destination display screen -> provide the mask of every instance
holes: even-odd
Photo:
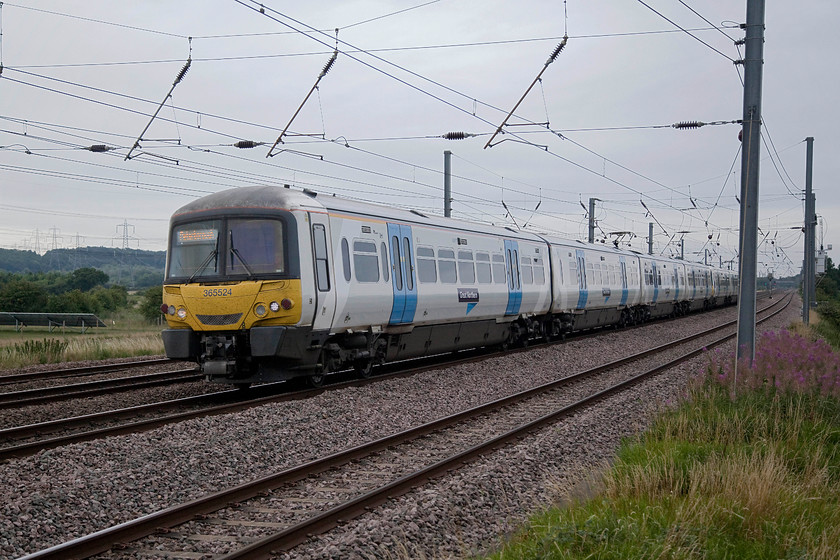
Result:
[[[213,243],[217,240],[218,230],[214,229],[191,229],[187,230],[179,230],[176,232],[177,236],[177,245],[201,244],[210,242]]]

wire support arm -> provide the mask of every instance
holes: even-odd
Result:
[[[553,63],[565,47],[568,40],[568,35],[564,35],[563,39],[554,50],[544,64],[544,66],[518,101],[505,118],[485,145],[484,149],[489,148],[497,135],[503,132],[503,128],[507,125],[507,122],[527,96],[536,84],[540,81],[543,74],[551,63]]]
[[[324,67],[311,88],[283,130],[271,147],[265,158],[273,157],[274,151],[277,145],[282,142],[283,137],[286,135],[288,130],[308,100],[317,88],[320,82],[333,66],[338,56],[338,50],[336,49],[329,60]]]
[[[169,91],[159,105],[146,126],[136,140],[126,156],[125,157],[124,161],[129,160],[134,150],[140,147],[140,142],[143,138],[144,135],[148,130],[168,99],[170,98],[175,88],[181,81],[188,71],[191,65],[191,56],[179,72]]]

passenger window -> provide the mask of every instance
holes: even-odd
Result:
[[[341,247],[343,266],[344,276],[346,281],[350,283],[351,277],[351,270],[350,261],[349,246],[348,242],[346,238],[342,238],[341,243]]]
[[[413,255],[411,249],[411,243],[409,238],[404,238],[405,271],[406,285],[406,290],[414,290],[414,272]]]
[[[515,290],[521,290],[519,270],[519,259],[518,250],[514,250],[511,261],[512,268],[513,284]]]
[[[473,260],[473,255],[471,251],[458,251],[458,274],[461,279],[461,283],[466,284],[471,284],[475,283],[475,270]]]
[[[438,249],[438,265],[441,283],[457,283],[457,277],[455,255],[454,251],[449,249]]]
[[[492,283],[492,277],[490,259],[490,255],[487,253],[476,253],[475,257],[476,261],[476,273],[478,284],[488,284]]]
[[[379,281],[379,265],[376,245],[374,242],[362,241],[354,241],[353,252],[353,262],[355,270],[355,274],[357,282],[366,282],[370,283]]]
[[[492,254],[492,260],[493,262],[492,267],[493,281],[497,284],[504,284],[506,281],[506,274],[505,259],[502,254]]]
[[[382,270],[383,278],[385,282],[389,282],[389,270],[390,270],[388,253],[386,244],[383,242],[381,243],[382,263]]]
[[[325,226],[321,224],[313,224],[313,233],[315,253],[316,277],[317,287],[319,291],[325,292],[330,290],[327,244],[325,230]]]
[[[545,271],[543,263],[543,259],[541,257],[537,257],[534,261],[534,265],[533,269],[534,273],[534,280],[537,285],[545,285]]]
[[[417,266],[418,282],[423,283],[433,283],[437,282],[437,269],[434,250],[428,247],[417,247]]]
[[[391,244],[393,252],[393,282],[397,290],[403,290],[402,273],[399,240],[397,236],[392,236]]]
[[[529,257],[522,257],[521,262],[521,268],[522,280],[523,284],[528,285],[533,284],[533,269]]]

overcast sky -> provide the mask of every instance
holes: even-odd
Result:
[[[443,213],[443,151],[452,150],[453,216],[586,240],[588,198],[597,197],[598,237],[647,250],[648,223],[654,222],[655,253],[676,254],[684,236],[686,260],[732,261],[738,246],[738,200],[741,165],[738,136],[743,109],[743,68],[732,63],[744,56],[732,42],[743,37],[747,1],[615,0],[592,1],[386,0],[282,2],[235,0],[81,0],[12,0],[0,7],[0,247],[46,251],[52,247],[101,246],[164,250],[169,215],[195,197],[228,188],[259,184],[292,185],[326,194]],[[814,188],[821,225],[816,242],[840,246],[840,228],[832,228],[832,217],[840,213],[840,194],[832,183],[839,170],[836,109],[838,73],[829,42],[836,32],[840,4],[826,0],[795,4],[771,2],[767,5],[762,114],[764,118],[760,189],[759,274],[791,275],[800,269],[803,252],[802,220],[807,136],[815,137]],[[543,69],[542,79],[528,92],[501,134],[488,141]],[[310,97],[303,103],[337,46],[338,57]],[[690,131],[669,126],[692,120],[710,124]],[[567,33],[568,43],[552,64],[546,61]],[[233,147],[241,139],[265,144],[251,149]],[[462,140],[443,139],[451,131],[475,135]],[[167,97],[189,57],[189,70]],[[269,157],[269,149],[288,124],[288,131]],[[108,146],[106,153],[87,150],[95,144]]]

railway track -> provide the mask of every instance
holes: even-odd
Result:
[[[203,379],[195,367],[175,371],[156,373],[113,379],[109,379],[58,386],[0,393],[0,407],[9,408],[29,406],[112,393],[120,391],[132,391],[142,388],[146,388],[176,383],[181,383],[197,381]]]
[[[414,365],[408,367],[404,364],[392,364],[373,378],[359,380],[354,378],[331,383],[325,388],[289,391],[285,383],[277,383],[253,388],[248,392],[229,390],[189,397],[15,427],[0,429],[0,461],[18,457],[30,456],[42,450],[105,437],[140,432],[199,417],[233,413],[269,403],[310,398],[325,391],[379,382],[390,377],[412,375],[434,367],[451,366],[491,358],[500,353],[464,352],[455,358],[448,356],[413,360]],[[734,325],[736,321],[729,321],[716,328],[721,329]],[[600,331],[594,331],[578,337],[597,336]],[[528,350],[519,349],[506,352],[519,352]]]
[[[174,506],[25,557],[25,560],[56,558],[86,558],[110,550],[108,558],[134,558],[150,554],[174,558],[195,558],[209,556],[226,559],[265,558],[273,551],[289,549],[315,535],[328,530],[430,480],[446,474],[513,441],[527,437],[529,433],[552,424],[735,337],[733,332],[708,341],[710,334],[732,324],[728,324],[582,372],[357,447],[340,452],[180,505]],[[597,387],[581,395],[583,380],[597,378]],[[666,350],[679,352],[677,359],[662,359],[658,356]],[[758,321],[765,321],[783,309],[791,301],[789,296],[784,306]]]
[[[124,370],[138,367],[159,365],[172,363],[172,360],[168,358],[157,358],[159,359],[140,360],[110,364],[99,364],[70,368],[62,368],[51,370],[29,372],[4,375],[0,375],[0,385],[4,385],[15,384],[29,381],[59,378],[87,376]]]

